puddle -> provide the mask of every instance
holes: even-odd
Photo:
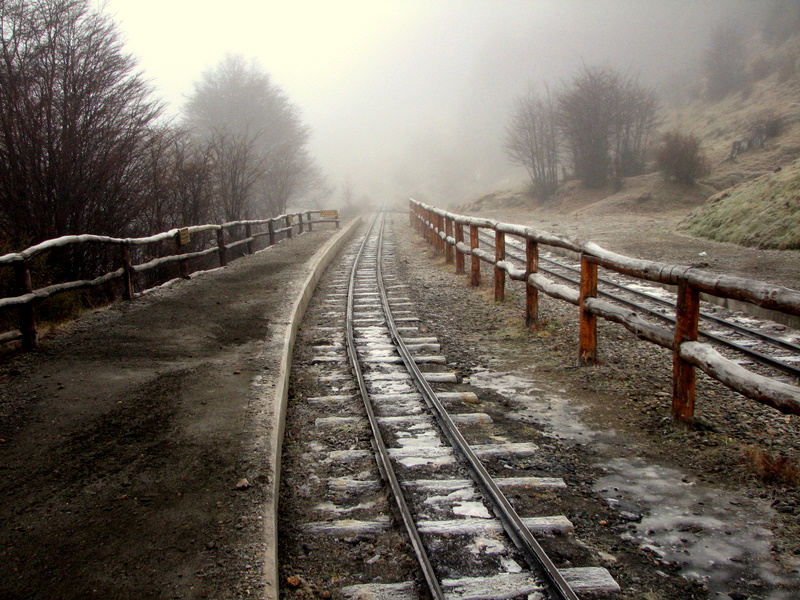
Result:
[[[680,470],[651,463],[643,459],[611,458],[597,464],[608,474],[597,481],[594,489],[629,521],[621,535],[662,558],[678,565],[686,578],[705,582],[711,599],[729,600],[730,594],[753,587],[762,589],[757,598],[765,600],[787,600],[800,597],[800,577],[781,573],[770,552],[773,540],[770,530],[771,509],[765,501],[724,492],[718,488],[690,481]],[[483,369],[471,375],[470,384],[494,390],[507,398],[514,418],[539,424],[549,430],[546,435],[568,442],[581,444],[592,443],[593,449],[613,455],[613,449],[608,443],[615,433],[594,431],[580,422],[582,408],[566,397],[564,390],[548,391],[536,386],[528,379],[517,374]]]
[[[640,459],[616,458],[598,465],[608,473],[596,482],[594,489],[602,495],[631,522],[622,536],[633,541],[667,561],[678,564],[685,578],[705,582],[712,598],[728,599],[729,594],[753,585],[760,587],[762,582],[770,587],[787,586],[782,590],[765,591],[763,598],[771,600],[787,600],[798,597],[800,581],[792,581],[780,575],[770,555],[772,536],[769,530],[770,508],[765,501],[727,493],[718,488],[692,482],[679,470],[652,464]]]
[[[485,369],[478,369],[470,375],[469,384],[493,390],[505,397],[511,410],[509,416],[526,422],[541,424],[547,429],[542,433],[551,438],[578,443],[589,443],[600,437],[600,434],[583,425],[578,418],[583,409],[562,395],[566,390],[559,390],[555,393],[541,389],[519,375],[507,372],[498,373]]]

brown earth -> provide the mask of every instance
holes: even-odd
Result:
[[[284,241],[264,252],[239,259],[226,267],[87,315],[42,343],[41,351],[4,361],[0,372],[0,599],[71,598],[238,598],[256,594],[263,585],[263,508],[271,466],[266,461],[258,424],[258,378],[276,374],[278,357],[270,352],[270,336],[284,333],[280,324],[305,277],[304,264],[335,230],[327,228]]]

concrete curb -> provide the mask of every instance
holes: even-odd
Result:
[[[361,221],[361,217],[356,217],[336,236],[330,239],[314,256],[311,263],[311,271],[301,288],[293,304],[282,336],[280,366],[276,381],[271,409],[270,428],[265,442],[267,463],[273,469],[265,505],[264,537],[265,541],[264,566],[265,587],[262,597],[268,600],[277,600],[279,595],[277,545],[277,524],[282,446],[284,434],[289,382],[293,349],[298,329],[319,280],[327,267],[343,247],[353,236]]]

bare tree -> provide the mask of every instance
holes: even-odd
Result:
[[[258,216],[252,203],[253,191],[263,171],[264,157],[259,155],[255,138],[250,136],[245,132],[240,133],[223,130],[215,132],[209,141],[213,159],[213,171],[215,175],[216,185],[218,213],[224,220],[229,221],[252,218]]]
[[[163,107],[151,97],[152,89],[135,70],[135,60],[124,52],[115,24],[98,10],[90,9],[88,0],[6,0],[0,4],[0,225],[17,241],[31,242],[71,233],[93,233],[123,235],[136,224],[146,198],[143,192],[147,158],[157,136],[153,126]]]
[[[529,175],[533,194],[541,200],[545,200],[553,194],[558,187],[559,151],[558,124],[555,104],[548,89],[542,97],[531,86],[526,94],[515,100],[510,121],[507,127],[504,148],[511,162],[525,168]]]
[[[213,200],[213,168],[212,151],[209,146],[194,144],[185,130],[179,130],[173,140],[174,182],[173,192],[176,205],[175,211],[180,215],[180,222],[185,225],[193,225],[206,223],[215,219]]]
[[[240,55],[227,55],[215,69],[204,73],[184,108],[185,123],[195,134],[198,144],[208,144],[213,150],[219,202],[225,218],[231,220],[273,215],[284,211],[288,203],[302,193],[311,162],[306,150],[311,131],[301,122],[299,110],[289,102],[288,98],[255,61],[248,62]]]
[[[615,176],[622,177],[637,175],[644,172],[646,151],[656,130],[662,122],[658,112],[660,104],[655,90],[642,88],[635,79],[628,78],[623,80],[619,99],[620,105],[615,126],[614,136]]]
[[[644,167],[644,154],[650,137],[658,124],[658,102],[654,92],[641,87],[636,79],[607,67],[584,66],[558,96],[558,114],[559,128],[572,158],[576,176],[588,187],[599,187],[607,182],[609,175],[620,177],[640,173]]]

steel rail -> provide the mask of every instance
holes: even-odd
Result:
[[[550,585],[550,591],[559,600],[579,600],[577,595],[524,523],[462,435],[452,420],[433,389],[423,375],[399,333],[392,314],[383,280],[382,265],[383,222],[379,234],[377,265],[378,275],[377,279],[384,312],[390,334],[406,366],[420,392],[436,418],[441,428],[452,444],[461,454],[466,461],[475,481],[490,501],[504,529],[520,552],[525,556],[531,568],[543,571],[545,578]]]
[[[376,222],[380,216],[385,220],[385,213],[381,212],[376,215],[364,237],[351,270],[348,288],[345,325],[348,357],[358,383],[359,390],[366,410],[373,435],[373,441],[376,451],[376,458],[381,474],[390,486],[397,510],[401,517],[432,597],[438,600],[445,600],[445,597],[423,544],[393,467],[390,460],[388,451],[380,430],[363,374],[360,368],[353,329],[353,308],[356,273],[363,253]]]
[[[777,358],[766,355],[760,352],[738,344],[711,332],[700,330],[700,335],[710,340],[741,353],[765,366],[773,368],[794,377],[800,377],[800,368],[786,363]],[[758,341],[800,354],[800,346],[773,337],[750,329],[702,311],[700,314],[703,319],[728,328],[739,334],[747,336]],[[602,290],[598,290],[598,295],[615,301],[625,306],[640,310],[667,323],[675,324],[675,317],[659,313],[641,304],[625,299]],[[598,282],[624,291],[664,306],[675,308],[668,301],[648,293],[636,290],[604,278],[598,278]],[[539,267],[540,271],[574,284],[579,284],[579,281],[549,269]],[[540,257],[540,262],[547,262],[565,270],[579,273],[579,269],[544,257]],[[507,256],[523,264],[527,263],[524,258],[515,254],[507,248]],[[493,247],[493,242],[486,236],[486,245]]]

